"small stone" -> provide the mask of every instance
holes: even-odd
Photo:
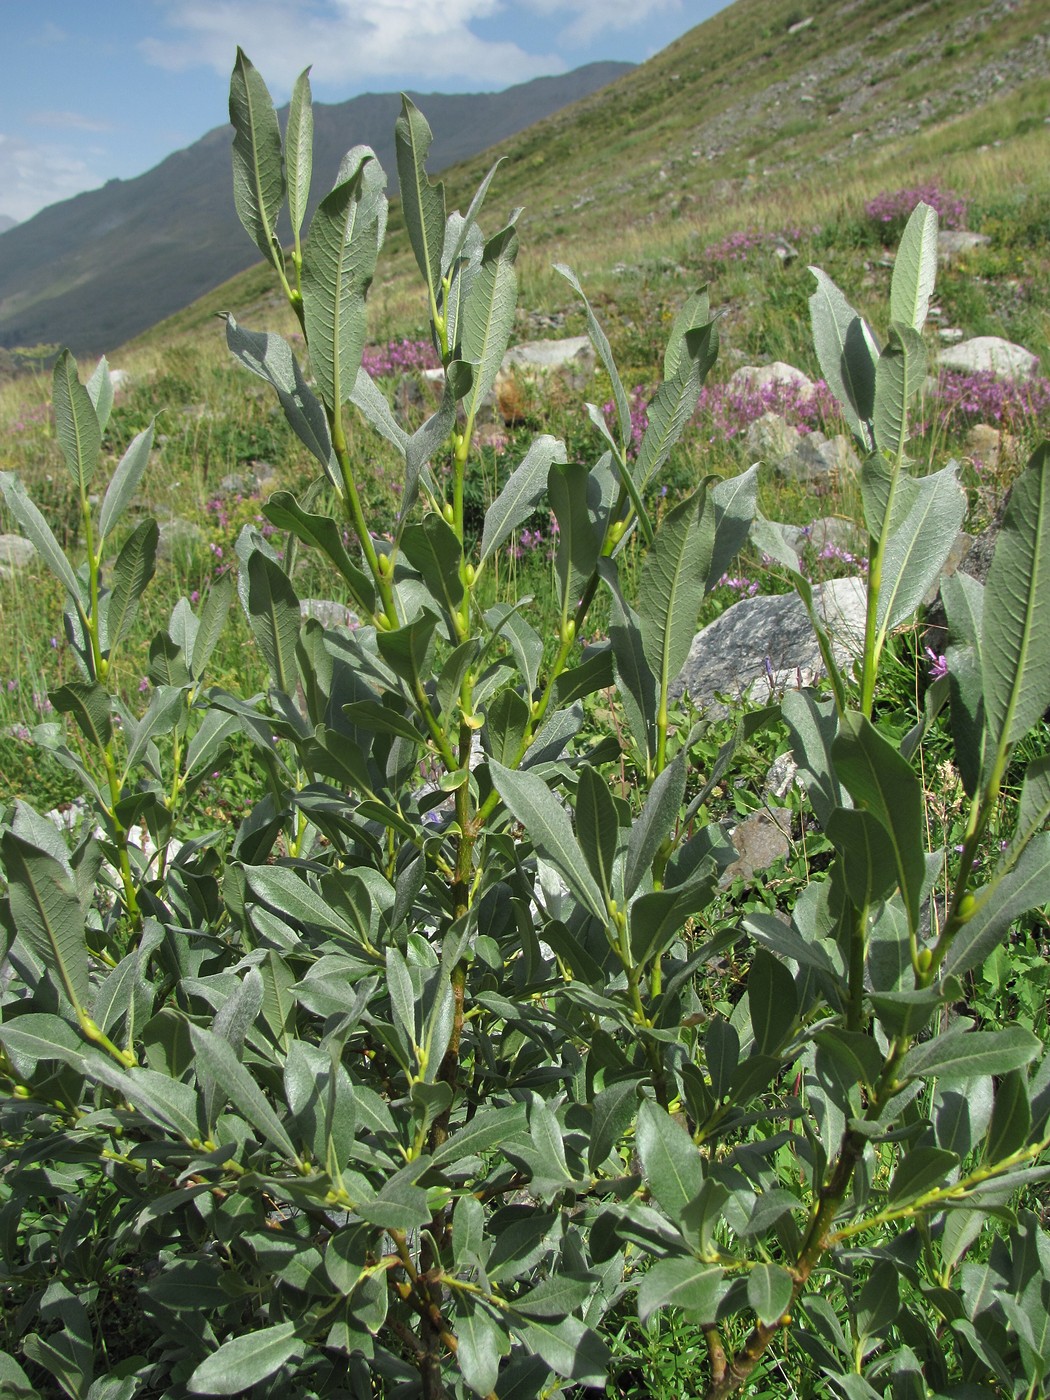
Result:
[[[785,808],[770,808],[757,811],[738,824],[731,832],[731,839],[739,857],[724,869],[719,885],[726,888],[736,877],[750,882],[756,874],[790,853],[791,845],[790,839],[792,812]]]
[[[7,573],[26,567],[32,562],[36,553],[35,548],[29,540],[15,534],[0,534],[0,570]]]
[[[742,366],[730,376],[728,387],[735,392],[743,392],[749,389],[753,392],[760,391],[771,384],[795,386],[802,392],[801,397],[809,397],[814,390],[813,380],[795,367],[784,362],[775,361],[763,366]]]
[[[346,605],[332,600],[307,598],[300,600],[300,613],[303,620],[314,617],[325,629],[334,629],[338,628],[352,630],[361,625],[358,616]]]
[[[965,230],[939,230],[937,237],[937,247],[938,259],[943,263],[948,263],[982,245],[987,245],[990,241],[989,236]]]

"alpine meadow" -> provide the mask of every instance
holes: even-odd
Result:
[[[263,76],[238,49],[230,83],[233,203],[260,265],[96,364],[54,345],[12,350],[0,394],[0,722],[0,1394],[13,1399],[533,1400],[584,1396],[780,1400],[1037,1400],[1050,1394],[1050,382],[1050,24],[1032,3],[817,4],[812,11],[740,0],[646,65],[438,180],[427,116],[403,98],[390,170],[350,132],[338,171],[315,169],[310,75],[302,73],[282,121]],[[726,78],[747,43],[762,59],[734,93]]]

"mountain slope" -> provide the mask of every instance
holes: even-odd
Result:
[[[182,307],[252,263],[258,257],[235,217],[230,189],[230,130],[223,126],[134,180],[118,181],[52,206],[6,233],[0,246],[0,346],[61,342],[78,352],[109,350]],[[437,168],[461,161],[630,71],[628,63],[595,63],[558,77],[538,79],[497,93],[411,96],[428,114],[436,133],[431,162]],[[394,168],[393,127],[401,106],[397,94],[366,94],[341,104],[317,104],[314,204],[326,193],[347,147],[359,143],[371,145],[387,171]]]

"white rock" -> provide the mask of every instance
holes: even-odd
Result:
[[[580,336],[558,339],[526,342],[509,349],[503,358],[501,369],[504,373],[514,369],[537,370],[550,370],[569,367],[575,370],[591,368],[594,362],[594,351],[588,336]]]
[[[988,244],[990,240],[988,236],[965,230],[940,230],[937,236],[937,245],[938,259],[942,262],[947,263],[977,247]]]
[[[111,387],[115,393],[126,389],[130,387],[132,382],[132,378],[129,372],[124,369],[117,368],[109,370],[109,376]]]
[[[749,388],[753,391],[763,389],[770,384],[796,386],[808,396],[814,391],[813,381],[800,370],[784,362],[775,361],[763,366],[742,366],[733,373],[728,382],[728,387],[737,392],[741,392]]]
[[[942,368],[965,373],[990,372],[1001,378],[1027,378],[1033,376],[1040,358],[1025,348],[995,336],[982,336],[961,342],[940,352],[937,360]]]

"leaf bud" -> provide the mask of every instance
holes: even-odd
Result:
[[[377,561],[378,571],[381,576],[388,578],[392,575],[392,563],[389,555],[385,554],[380,554]]]
[[[625,529],[625,522],[621,519],[612,524],[609,530],[609,540],[611,544],[615,545],[622,539]]]
[[[928,948],[924,948],[919,951],[917,958],[917,966],[918,970],[922,975],[929,971],[932,964],[932,951]]]
[[[785,1313],[779,1320],[778,1325],[783,1328],[789,1327],[793,1321],[793,1316],[789,1313]]]
[[[575,621],[570,619],[563,625],[562,632],[562,642],[566,644],[572,643],[575,637],[576,631]]]
[[[475,584],[476,572],[474,566],[470,563],[466,563],[464,571],[464,580],[467,586],[471,587]]]
[[[454,513],[452,505],[446,502],[442,509],[442,515],[445,521],[450,525],[454,523]]]
[[[966,921],[972,917],[976,908],[976,902],[973,894],[967,893],[960,902],[958,908],[958,916],[961,921]]]

